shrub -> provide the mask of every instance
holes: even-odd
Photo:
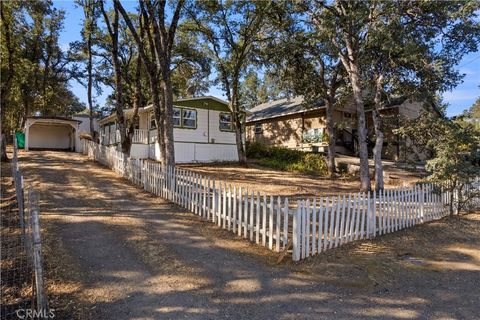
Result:
[[[308,153],[297,150],[290,149],[282,147],[273,147],[267,146],[258,142],[247,144],[247,157],[257,159],[258,164],[268,167],[280,170],[310,173],[325,175],[327,172],[327,167],[325,159],[321,154],[313,153]]]
[[[248,158],[252,158],[256,159],[261,158],[268,156],[268,147],[263,144],[259,142],[248,142],[246,145],[246,154]]]

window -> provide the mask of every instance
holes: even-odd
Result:
[[[182,109],[182,127],[185,128],[196,128],[197,124],[197,111],[193,109]]]
[[[181,109],[179,108],[173,108],[173,123],[174,127],[180,127],[181,125]]]
[[[255,134],[261,134],[263,131],[262,124],[260,123],[255,123]]]
[[[344,112],[343,114],[345,119],[351,119],[352,118],[352,114],[348,112]]]
[[[324,128],[314,128],[307,130],[303,135],[303,142],[306,143],[319,143],[324,141],[325,137],[324,132]]]
[[[234,128],[233,123],[233,118],[231,114],[229,113],[220,113],[219,118],[219,125],[220,131],[233,131]]]
[[[155,129],[157,128],[156,119],[155,121],[155,116],[156,115],[152,114],[150,116],[150,129]]]

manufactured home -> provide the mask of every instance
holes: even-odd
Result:
[[[177,163],[192,163],[209,162],[238,161],[233,121],[227,102],[211,96],[175,100],[173,114],[175,159]],[[135,121],[130,154],[132,158],[160,160],[160,150],[157,138],[157,126],[152,105],[139,109],[137,118],[133,120],[133,109],[124,110],[127,121]],[[100,120],[100,144],[119,147],[120,141],[120,134],[117,128],[116,114],[112,114]]]

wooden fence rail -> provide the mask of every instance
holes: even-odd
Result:
[[[161,164],[147,160],[132,159],[111,147],[100,145],[88,140],[83,140],[83,153],[95,160],[111,168],[116,172],[149,192],[172,201],[204,219],[247,239],[277,252],[288,249],[292,245],[292,260],[297,261],[349,242],[397,231],[421,223],[441,218],[448,214],[449,192],[432,184],[422,184],[409,188],[386,190],[376,193],[360,193],[316,198],[289,203],[288,197],[266,195],[187,170],[177,167],[172,167],[162,170]]]

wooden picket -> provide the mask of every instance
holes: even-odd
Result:
[[[111,169],[152,194],[168,199],[203,219],[208,221],[239,236],[278,252],[292,247],[292,260],[298,261],[350,242],[398,231],[422,223],[441,218],[449,213],[448,208],[452,195],[448,189],[428,183],[406,188],[383,190],[377,193],[373,192],[330,196],[296,201],[296,205],[290,205],[288,198],[270,196],[229,184],[225,181],[219,182],[206,176],[178,167],[162,168],[161,164],[146,160],[132,159],[119,151],[90,141],[83,140],[83,153]],[[473,185],[468,187],[474,190],[480,189],[480,179]],[[461,196],[453,193],[453,198]]]

